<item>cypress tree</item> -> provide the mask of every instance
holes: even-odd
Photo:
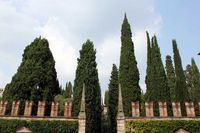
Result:
[[[106,90],[105,93],[104,98],[104,102],[105,106],[108,106],[109,94],[109,90]]]
[[[186,84],[189,95],[189,98],[192,99],[193,99],[193,95],[192,92],[193,88],[192,90],[193,86],[192,76],[193,78],[192,72],[192,68],[190,64],[189,63],[186,67],[185,73],[186,79]]]
[[[89,40],[87,40],[83,45],[81,50],[80,51],[80,57],[78,60],[78,64],[76,72],[76,77],[74,83],[74,95],[73,100],[72,115],[77,116],[79,112],[80,108],[81,95],[83,86],[83,83],[85,83],[85,92],[86,112],[86,133],[100,133],[101,131],[101,100],[100,87],[99,83],[97,66],[96,59],[96,51],[94,48],[93,44],[94,43]]]
[[[109,126],[109,133],[116,133],[117,131],[117,123],[116,118],[117,114],[118,100],[118,83],[119,85],[118,78],[118,72],[117,67],[114,63],[112,69],[112,70],[110,78],[109,89],[109,95],[108,106],[108,110]]]
[[[176,81],[175,72],[173,65],[172,60],[170,55],[167,55],[166,58],[166,70],[168,82],[168,85],[170,89],[170,93],[171,101],[174,101],[175,99],[175,85]]]
[[[9,100],[29,100],[38,101],[40,100],[53,101],[55,95],[59,94],[60,93],[59,84],[57,78],[57,74],[55,68],[55,62],[53,58],[53,56],[49,48],[49,44],[47,40],[39,38],[36,38],[32,43],[25,48],[22,60],[22,62],[18,68],[17,72],[12,78],[12,79],[11,83],[7,84],[3,96],[4,99]]]
[[[181,56],[180,58],[179,49],[178,51],[176,40],[173,40],[172,42],[173,46],[174,58],[175,69],[176,77],[175,94],[176,92],[175,100],[181,103],[181,111],[184,117],[185,115],[186,117],[186,113],[185,106],[184,102],[189,101],[189,95],[186,85],[186,77],[185,77],[182,65]]]
[[[145,80],[146,86],[146,93],[144,97],[145,101],[153,101],[152,92],[153,94],[153,84],[154,86],[153,81],[153,76],[154,78],[153,72],[154,74],[153,70],[155,69],[153,69],[152,54],[153,54],[152,52],[152,48],[151,41],[149,35],[148,31],[147,33],[146,31],[147,41],[147,63],[146,76]]]
[[[164,66],[162,62],[161,55],[156,36],[154,36],[152,40],[152,46],[153,52],[152,57],[153,55],[152,61],[154,69],[153,74],[154,74],[153,79],[153,91],[152,95],[155,108],[155,112],[154,110],[155,115],[157,115],[159,114],[158,107],[158,103],[159,101],[163,101],[168,103],[168,108],[170,108],[170,105],[169,106],[170,100],[170,91],[168,85],[167,77],[165,71]],[[168,113],[170,114],[170,109],[169,109]]]
[[[191,62],[192,68],[191,66],[192,70],[192,85],[193,83],[192,92],[192,100],[196,102],[199,102],[200,100],[200,75],[199,70],[194,59],[192,58]]]
[[[125,15],[122,26],[121,33],[121,52],[120,59],[119,76],[119,80],[121,84],[122,92],[123,103],[124,111],[125,116],[131,116],[131,102],[136,101],[140,101],[141,99],[141,90],[139,84],[139,72],[137,66],[137,64],[134,52],[134,47],[131,36],[132,38],[131,28]]]
[[[72,89],[72,85],[70,81],[67,85],[67,82],[66,85],[64,95],[65,98],[72,98],[72,93],[73,95]]]
[[[167,81],[167,76],[166,76],[164,67],[162,61],[160,51],[160,49],[158,45],[156,36],[155,35],[152,39],[152,45],[150,49],[150,46],[149,35],[147,34],[148,51],[148,55],[147,60],[148,58],[147,64],[150,66],[147,66],[147,74],[146,78],[147,88],[147,92],[145,97],[146,97],[148,101],[158,102],[159,101],[166,101],[166,102],[170,101],[170,94]]]

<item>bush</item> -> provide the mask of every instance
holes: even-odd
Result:
[[[200,124],[200,120],[168,120],[160,121],[156,120],[154,120],[149,121],[130,121],[126,122],[126,127],[127,133],[173,133],[180,129],[181,128],[188,131],[192,133],[198,133],[200,132],[199,130]]]
[[[3,133],[14,133],[16,132],[18,128],[25,127],[31,130],[32,132],[33,133],[67,133],[77,133],[78,131],[78,124],[77,122],[69,121],[54,121],[42,120],[38,121],[38,120],[33,121],[17,120],[2,120],[1,118],[0,123],[0,132]]]

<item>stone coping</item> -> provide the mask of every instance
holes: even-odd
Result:
[[[200,117],[133,117],[135,118],[131,117],[126,117],[125,120],[128,121],[137,121],[137,120],[141,121],[139,120],[143,121],[144,119],[144,121],[149,120],[200,120]]]
[[[34,116],[30,117],[20,116],[0,116],[0,119],[13,120],[24,120],[28,121],[37,120],[47,120],[51,121],[55,120],[62,121],[78,121],[78,118],[76,117],[71,118],[63,117],[40,117]]]

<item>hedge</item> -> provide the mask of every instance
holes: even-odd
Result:
[[[32,131],[32,133],[77,133],[78,131],[78,123],[73,121],[56,121],[40,120],[34,121],[16,120],[6,120],[0,119],[0,133],[15,133],[17,130],[18,129],[22,127],[25,127]]]
[[[190,132],[191,133],[200,133],[200,120],[168,120],[160,121],[156,120],[152,120],[150,121],[130,121],[126,122],[126,132],[129,133],[174,133],[181,128],[185,130]]]

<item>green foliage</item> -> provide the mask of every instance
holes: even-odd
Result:
[[[72,89],[72,85],[70,81],[68,84],[66,83],[65,91],[63,95],[64,95],[65,98],[72,98],[72,93],[73,95]]]
[[[108,103],[108,111],[109,127],[109,133],[116,133],[117,131],[116,126],[117,128],[117,123],[116,118],[117,114],[118,100],[118,83],[119,85],[118,78],[118,72],[117,67],[114,63],[112,69],[112,70],[110,78],[109,89],[109,94],[108,98],[109,96]]]
[[[153,121],[154,120],[150,121],[130,121],[126,122],[126,125],[127,133],[174,133],[181,128],[192,133],[199,133],[200,121],[198,120],[191,120],[187,121],[177,120],[166,120],[162,121],[157,120]]]
[[[54,102],[58,103],[59,104],[58,107],[58,116],[63,116],[64,112],[64,107],[66,100],[63,95],[58,95],[54,97]]]
[[[107,107],[108,106],[109,94],[109,90],[107,90],[105,92],[104,99],[104,103]]]
[[[176,78],[175,92],[176,96],[175,97],[175,101],[177,101],[181,102],[181,111],[184,117],[185,116],[186,116],[185,104],[184,103],[185,101],[189,101],[190,100],[189,97],[189,93],[187,89],[186,82],[186,78],[184,74],[183,68],[182,67],[182,63],[178,48],[177,49],[177,44],[175,40],[172,41],[173,45],[174,59],[175,68]]]
[[[196,64],[194,59],[192,58],[191,64],[192,68],[192,85],[193,83],[192,92],[192,100],[196,102],[199,102],[200,100],[200,75],[199,70]]]
[[[58,85],[57,74],[55,68],[55,62],[53,58],[53,56],[49,48],[49,44],[47,40],[46,39],[36,38],[32,43],[25,48],[22,60],[22,62],[18,68],[17,72],[13,77],[11,83],[7,84],[5,88],[5,90],[3,94],[3,99],[10,100],[29,100],[38,101],[40,100],[53,101],[54,96],[60,93],[59,84]]]
[[[74,93],[72,110],[73,116],[77,116],[79,112],[80,108],[80,104],[82,91],[83,87],[83,83],[85,83],[85,92],[86,112],[86,132],[89,133],[100,133],[101,131],[101,94],[98,76],[98,73],[96,59],[96,51],[94,48],[93,44],[94,43],[87,39],[86,43],[83,44],[82,49],[81,51],[80,49],[80,57],[78,60],[78,64],[76,72],[76,77],[74,83]]]
[[[175,72],[172,61],[171,56],[167,55],[166,58],[166,70],[168,82],[168,85],[170,89],[170,96],[172,101],[175,101],[175,85],[176,81]]]
[[[192,92],[193,88],[192,90],[193,86],[192,76],[193,78],[192,72],[192,68],[190,64],[189,63],[186,67],[185,73],[186,79],[186,84],[189,95],[189,98],[192,99],[193,99],[193,95]]]
[[[124,112],[125,116],[130,116],[132,115],[131,110],[131,102],[136,101],[140,101],[141,99],[141,90],[139,84],[139,72],[137,67],[137,63],[134,52],[134,47],[133,42],[131,38],[132,37],[131,28],[125,14],[125,17],[122,25],[121,34],[121,51],[120,58],[119,77],[119,81],[121,85],[122,92],[123,104]]]
[[[55,132],[62,133],[77,133],[78,131],[78,124],[77,122],[67,121],[46,121],[48,120],[33,121],[15,120],[5,120],[1,119],[0,122],[0,132],[3,133],[15,133],[19,128],[23,127],[30,128],[28,129],[32,131],[32,133],[57,133]]]
[[[167,76],[166,76],[164,67],[162,62],[161,55],[156,36],[153,36],[151,43],[149,37],[148,31],[147,33],[147,57],[147,74],[146,78],[147,90],[145,96],[145,100],[148,101],[153,101],[154,103],[154,113],[157,117],[159,115],[158,106],[158,102],[160,101],[164,101],[168,103],[170,103],[170,91],[168,85]]]

